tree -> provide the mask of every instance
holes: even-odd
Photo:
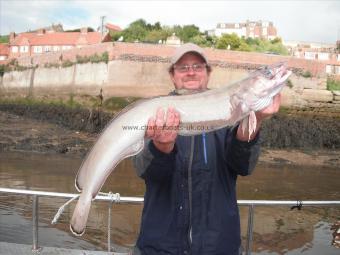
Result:
[[[239,51],[245,51],[249,52],[251,51],[251,47],[243,40],[242,39],[241,43],[238,48]]]
[[[181,40],[182,41],[186,43],[187,42],[191,41],[191,38],[201,34],[199,30],[199,28],[194,25],[187,25],[182,27],[179,25],[175,25],[173,28],[173,33],[175,33]]]
[[[2,35],[4,36],[0,36],[0,43],[9,43],[9,36],[7,35]]]
[[[272,40],[271,41],[272,44],[276,44],[281,43],[282,45],[282,39],[278,37],[277,37]]]
[[[168,37],[166,32],[162,30],[153,30],[149,32],[148,32],[144,39],[144,42],[154,43],[158,43],[161,39],[161,41],[165,41],[167,38]]]
[[[137,40],[139,41],[143,41],[147,33],[148,29],[146,21],[143,19],[138,19],[130,24],[127,29],[123,30],[122,36],[124,37],[124,41],[131,42],[133,42]]]
[[[229,46],[231,50],[236,50],[241,44],[241,39],[234,33],[232,34],[223,34],[218,40],[216,44],[216,48],[221,49],[229,49]]]
[[[206,37],[201,35],[197,35],[193,37],[190,39],[190,43],[191,42],[201,46],[210,46],[209,43],[209,41],[207,41]]]

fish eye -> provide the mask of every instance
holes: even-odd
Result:
[[[271,79],[274,75],[274,73],[272,69],[267,66],[266,66],[262,68],[261,69],[261,73],[267,78]]]

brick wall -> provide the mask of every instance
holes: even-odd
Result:
[[[94,45],[90,45],[82,48],[75,48],[68,50],[60,52],[51,52],[38,55],[21,57],[18,60],[19,65],[27,66],[32,65],[38,65],[42,66],[47,63],[54,63],[59,64],[63,61],[69,60],[75,63],[77,55],[82,56],[90,56],[96,53],[99,55],[106,51],[110,53],[112,52],[113,45],[112,41],[107,43],[103,43]],[[112,59],[113,57],[112,55],[108,56]]]
[[[172,46],[152,44],[108,42],[89,46],[78,49],[76,48],[61,52],[52,52],[30,57],[23,57],[18,59],[19,64],[24,66],[31,65],[43,65],[46,63],[60,63],[65,60],[76,61],[76,55],[85,56],[89,56],[96,53],[100,54],[108,50],[110,60],[114,60],[116,59],[128,61],[147,62],[169,62],[172,55],[176,48]],[[229,68],[246,69],[253,69],[262,65],[267,65],[279,62],[287,62],[288,67],[296,71],[301,70],[309,71],[315,76],[320,76],[324,75],[327,61],[308,60],[291,57],[250,52],[241,52],[206,48],[205,52],[211,63],[214,66]]]

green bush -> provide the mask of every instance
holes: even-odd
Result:
[[[69,67],[75,64],[73,62],[69,60],[66,60],[62,62],[62,67],[64,68]]]
[[[89,62],[94,63],[98,63],[103,62],[108,63],[109,59],[109,56],[107,51],[106,51],[99,55],[96,52],[94,55],[88,56],[81,56],[77,55],[76,58],[76,63],[81,64],[87,63]]]
[[[4,65],[0,65],[0,76],[3,76],[5,72],[16,71],[22,71],[33,68],[31,67],[23,66],[19,65],[18,61],[16,59],[12,59],[10,62]]]
[[[61,66],[57,63],[45,63],[44,66],[46,68],[58,68]]]
[[[4,66],[6,65],[0,65],[0,77],[2,77],[4,75],[6,67]]]
[[[312,77],[312,75],[310,71],[306,71],[301,74],[304,78],[308,78]]]
[[[104,52],[104,54],[103,52],[101,57],[103,62],[108,63],[109,59],[109,55],[107,51]]]
[[[291,88],[293,87],[293,84],[291,80],[289,79],[288,78],[287,82],[286,82],[288,87]]]
[[[331,79],[333,78],[328,78],[327,81],[327,90],[334,91],[340,91],[340,82],[339,80]]]

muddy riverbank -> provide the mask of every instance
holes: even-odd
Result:
[[[41,153],[56,153],[75,154],[82,158],[95,141],[100,132],[113,117],[113,113],[104,112],[99,109],[70,108],[56,105],[37,105],[31,106],[16,104],[0,104],[0,151],[33,151]],[[260,160],[268,163],[280,163],[285,162],[291,164],[340,165],[340,118],[336,116],[328,116],[313,114],[285,112],[278,114],[265,122],[262,129],[263,147],[263,153]]]

